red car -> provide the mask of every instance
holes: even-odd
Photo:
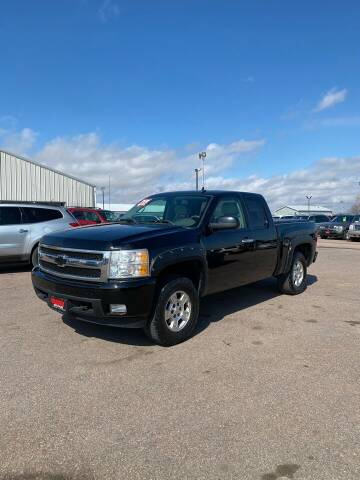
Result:
[[[109,223],[105,216],[101,214],[103,212],[100,210],[90,208],[76,207],[71,207],[67,209],[76,219],[81,226],[88,225],[92,225],[104,223]]]

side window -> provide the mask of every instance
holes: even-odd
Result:
[[[267,214],[265,208],[263,201],[260,197],[251,196],[245,196],[245,201],[249,215],[250,223],[253,228],[266,228],[269,226]]]
[[[245,228],[247,227],[245,218],[242,206],[240,201],[238,197],[232,196],[228,196],[230,197],[225,197],[219,200],[211,217],[210,222],[217,222],[221,217],[228,216],[234,217],[238,219],[239,223],[239,228]]]
[[[0,226],[21,224],[22,222],[20,209],[17,207],[1,207],[0,205]]]
[[[85,220],[84,212],[82,211],[77,210],[69,212],[78,220]]]
[[[59,210],[43,208],[29,207],[22,207],[24,214],[24,223],[37,223],[49,221],[57,219],[62,218],[62,214]]]
[[[101,221],[98,215],[94,212],[85,211],[83,212],[84,216],[84,219],[88,221],[96,222],[97,223],[101,223]]]

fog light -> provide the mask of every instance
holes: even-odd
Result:
[[[126,305],[122,304],[110,304],[110,312],[114,314],[125,314],[127,313],[127,309]]]

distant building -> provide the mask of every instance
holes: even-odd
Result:
[[[278,209],[273,212],[274,216],[278,216],[280,217],[292,215],[293,216],[312,215],[316,215],[323,214],[329,216],[333,214],[332,210],[328,208],[322,206],[316,205],[310,205],[310,210],[308,205],[293,205],[291,206],[284,206]]]
[[[96,192],[95,186],[49,167],[4,150],[0,150],[0,202],[41,202],[59,204],[63,204],[67,206],[71,206],[94,207]]]

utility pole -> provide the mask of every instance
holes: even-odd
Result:
[[[205,170],[204,163],[206,156],[207,155],[205,151],[199,153],[199,158],[202,162],[202,188],[205,189]]]
[[[105,187],[103,186],[101,187],[102,195],[102,199],[103,211],[105,208]]]
[[[308,202],[308,215],[310,215],[310,202],[312,197],[311,195],[307,195],[306,197]]]
[[[199,173],[201,170],[202,169],[195,168],[196,184],[196,191],[198,191],[199,187],[198,189],[199,185]]]
[[[109,193],[108,191],[109,197],[109,211],[111,208],[111,197],[110,195],[111,189],[110,185],[111,187],[111,181],[110,177],[111,178],[109,174]]]

